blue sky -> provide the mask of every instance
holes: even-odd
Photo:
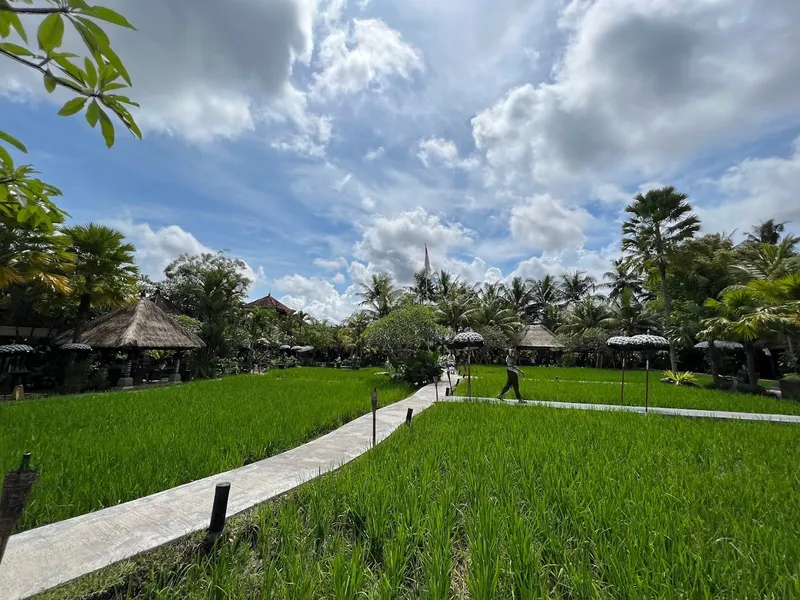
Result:
[[[143,142],[121,135],[111,151],[81,117],[63,119],[36,79],[8,64],[0,64],[1,126],[27,143],[30,161],[64,191],[63,205],[77,222],[98,221],[117,226],[137,245],[140,267],[152,277],[180,253],[224,249],[248,262],[252,297],[270,293],[319,317],[338,321],[355,309],[357,284],[374,271],[387,270],[402,284],[421,266],[427,241],[434,268],[447,268],[474,282],[577,269],[600,275],[616,254],[623,207],[636,192],[669,183],[688,193],[707,230],[742,231],[767,218],[800,222],[800,146],[800,61],[794,59],[800,33],[800,6],[795,0],[440,0],[246,0],[178,2],[117,0],[102,2],[126,14],[139,31],[109,31],[135,82],[131,95],[143,105],[135,116],[146,134]]]

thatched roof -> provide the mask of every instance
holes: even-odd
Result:
[[[518,346],[519,348],[532,349],[560,349],[564,347],[556,341],[555,336],[550,330],[543,325],[528,325],[523,328]]]
[[[151,301],[142,297],[138,302],[102,316],[88,323],[78,342],[91,345],[94,349],[106,348],[173,349],[177,350],[194,349],[204,347],[204,342],[194,334],[186,330],[173,318]],[[72,331],[68,331],[54,339],[57,345],[71,341]]]
[[[293,310],[281,302],[270,295],[268,295],[260,299],[251,302],[245,305],[247,308],[257,308],[273,309],[281,313],[287,314],[293,312]]]

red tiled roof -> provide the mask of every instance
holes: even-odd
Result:
[[[293,310],[270,295],[267,296],[249,303],[244,306],[249,307],[257,307],[261,308],[274,309],[279,312],[288,313],[293,312]]]

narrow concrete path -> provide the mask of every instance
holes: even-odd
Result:
[[[126,503],[20,533],[11,537],[0,568],[0,600],[17,600],[56,586],[207,527],[216,483],[222,481],[231,482],[228,515],[233,515],[282,494],[315,477],[336,469],[367,451],[372,443],[372,417],[371,412],[322,437],[276,456],[233,470],[199,480]],[[416,415],[432,405],[435,399],[434,385],[428,385],[409,398],[377,410],[377,438],[380,442],[404,423],[408,407]],[[439,393],[444,394],[444,386],[439,385]]]
[[[514,399],[481,398],[473,397],[472,402],[507,404],[521,406],[543,406],[555,408],[600,411],[619,411],[640,413],[644,414],[648,412],[661,415],[732,420],[759,421],[800,424],[800,415],[793,415],[703,410],[699,409],[690,409],[655,407],[651,407],[619,405],[527,400],[521,403]],[[441,399],[448,401],[459,402],[467,402],[469,398],[462,396],[453,396]]]

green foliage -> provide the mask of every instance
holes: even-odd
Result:
[[[434,346],[441,337],[441,331],[437,324],[434,310],[429,307],[416,305],[394,309],[389,314],[370,325],[365,332],[364,336],[366,345],[382,356],[386,357],[396,366],[405,362],[419,350],[428,349]]]
[[[439,365],[439,357],[436,352],[425,350],[419,350],[404,361],[400,367],[399,371],[400,379],[415,386],[421,386],[433,381],[435,377],[441,373],[441,368]]]
[[[31,400],[19,403],[0,403],[0,421],[3,433],[0,437],[0,473],[8,471],[23,452],[32,452],[42,471],[18,528],[23,530],[110,506],[243,465],[291,449],[369,411],[369,393],[376,387],[381,407],[410,395],[411,388],[374,374],[374,370],[349,371],[329,369],[305,368],[190,383],[166,388]]]
[[[498,363],[503,361],[509,348],[516,345],[515,340],[502,329],[495,326],[484,326],[476,329],[476,332],[480,334],[484,339],[484,346],[478,352],[482,362],[493,363]]]
[[[168,560],[143,559],[135,575],[115,588],[125,590],[135,582],[142,598],[208,597],[208,589],[219,598],[581,598],[796,598],[796,565],[800,563],[799,504],[794,466],[800,459],[800,429],[762,424],[652,418],[641,415],[441,403],[422,414],[410,428],[402,428],[368,455],[230,523],[230,542],[221,546],[213,559],[175,549]]]
[[[309,345],[320,351],[326,351],[334,347],[336,343],[335,336],[335,329],[324,322],[314,321],[303,326],[294,337],[297,345]]]
[[[99,121],[106,145],[110,148],[115,140],[114,126],[106,111],[110,111],[133,135],[141,139],[142,135],[128,108],[139,106],[124,94],[133,83],[120,58],[112,48],[108,36],[96,22],[100,21],[130,29],[135,29],[123,16],[106,7],[89,5],[83,0],[47,0],[47,7],[30,7],[28,0],[0,0],[0,39],[9,41],[0,42],[0,55],[42,74],[44,88],[51,94],[58,88],[77,94],[63,105],[58,114],[64,116],[72,116],[86,109],[86,120],[93,129]],[[62,194],[59,189],[34,177],[37,172],[31,165],[16,165],[8,147],[27,154],[25,145],[7,132],[0,131],[0,215],[16,219],[22,223],[30,221],[34,226],[51,227],[64,214],[51,199]],[[65,37],[65,22],[77,32],[85,53],[84,57],[60,50]],[[22,19],[42,17],[36,32],[34,47]]]
[[[676,385],[691,386],[696,385],[696,376],[691,372],[675,372],[668,370],[664,372],[664,377],[672,383]]]
[[[789,373],[783,377],[784,380],[793,381],[800,381],[800,373]]]

